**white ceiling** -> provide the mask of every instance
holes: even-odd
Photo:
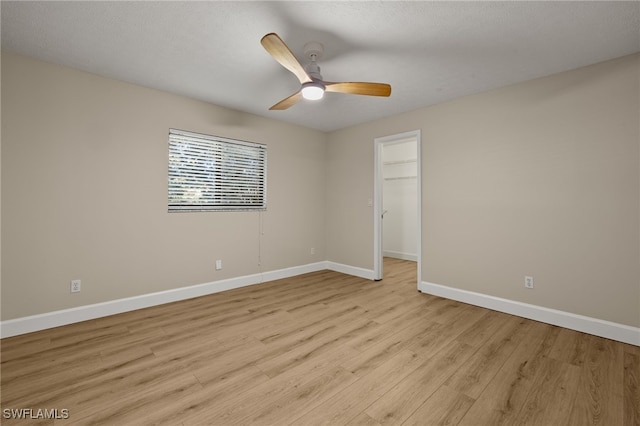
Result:
[[[134,2],[1,2],[2,49],[125,81],[189,96],[222,106],[325,131],[329,131],[442,102],[463,96],[595,63],[640,51],[640,2],[536,2],[320,2],[174,2],[156,1]],[[298,90],[298,80],[268,55],[259,42],[262,36],[270,32],[277,32],[299,59],[303,59],[302,48],[307,41],[319,41],[325,45],[325,55],[319,63],[325,81],[381,81],[392,85],[392,96],[385,98],[329,93],[319,102],[303,101],[286,111],[271,111],[267,108]]]

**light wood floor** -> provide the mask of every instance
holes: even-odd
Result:
[[[385,280],[376,282],[325,271],[1,340],[1,409],[68,409],[69,418],[54,424],[144,424],[195,425],[203,424],[312,425],[501,425],[640,425],[640,348],[420,293],[416,289],[415,263],[385,258]],[[2,419],[3,424],[52,424],[52,421],[17,421]]]

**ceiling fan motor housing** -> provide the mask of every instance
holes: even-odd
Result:
[[[317,80],[322,80],[322,76],[320,72],[320,68],[317,64],[316,62],[311,62],[307,64],[306,64],[304,68],[307,73],[312,79]]]
[[[321,59],[324,52],[324,47],[322,43],[313,41],[305,44],[303,48],[304,54],[307,59],[311,61],[315,61]]]
[[[305,65],[305,70],[310,77],[315,80],[322,80],[322,76],[320,71],[320,67],[318,66],[316,61],[320,59],[324,52],[324,46],[318,42],[313,41],[305,44],[303,48],[305,56],[310,62]]]

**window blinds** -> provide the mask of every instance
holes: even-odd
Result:
[[[170,129],[169,136],[168,197],[168,212],[205,211],[266,210],[266,164],[267,154],[266,145]]]

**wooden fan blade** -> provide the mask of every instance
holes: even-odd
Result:
[[[300,90],[294,94],[286,98],[269,108],[271,110],[283,110],[287,109],[295,104],[302,98],[302,94]]]
[[[292,72],[299,80],[302,83],[313,81],[311,79],[297,59],[284,42],[276,33],[270,33],[261,38],[261,43],[267,52],[271,54],[275,60],[288,70]]]
[[[325,86],[325,91],[330,92],[334,92],[350,94],[354,94],[372,96],[379,96],[388,97],[391,93],[391,87],[389,84],[379,83],[357,82],[346,82],[338,83],[324,82]]]

